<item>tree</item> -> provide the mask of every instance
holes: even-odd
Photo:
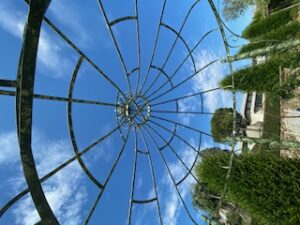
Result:
[[[254,4],[255,3],[254,0],[224,0],[223,5],[223,15],[226,20],[233,20],[244,14],[244,13],[249,6]]]
[[[243,209],[247,210],[259,224],[270,225],[276,224],[279,225],[296,225],[300,224],[300,174],[299,170],[300,166],[300,160],[281,158],[273,154],[261,153],[259,154],[248,154],[235,156],[228,185],[228,192],[225,197],[225,201],[229,201]],[[216,193],[222,193],[226,180],[226,170],[222,167],[228,164],[230,154],[221,153],[219,154],[214,154],[204,158],[197,164],[195,169],[197,178],[206,184],[208,189]]]
[[[233,115],[233,109],[231,108],[220,108],[215,111],[215,112],[211,121],[211,131],[213,138],[215,142],[227,142],[224,140],[228,137],[232,136],[233,130],[233,120],[234,122]],[[241,115],[237,112],[236,113],[236,125],[237,125],[236,129],[237,133],[241,133],[244,127],[245,128],[246,126],[246,122]]]

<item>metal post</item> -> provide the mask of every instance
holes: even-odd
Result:
[[[300,40],[290,40],[288,41],[287,41],[274,45],[252,51],[227,57],[222,60],[222,63],[232,62],[248,58],[252,58],[257,56],[264,55],[275,52],[283,50],[292,48],[300,45]]]

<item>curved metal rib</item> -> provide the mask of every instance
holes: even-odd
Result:
[[[179,36],[178,36],[182,31],[190,15],[194,8],[200,1],[201,0],[196,0],[192,6],[190,8],[186,15],[182,24],[178,33],[178,35],[176,35],[175,41],[174,41],[172,46],[169,52],[168,53],[167,57],[164,62],[162,68],[163,70],[166,65],[174,49],[179,38]],[[160,21],[159,28],[161,25],[162,21]]]
[[[132,202],[136,204],[147,204],[158,200],[157,199],[156,197],[154,198],[153,198],[145,200],[137,200],[133,199]]]
[[[126,17],[122,17],[114,20],[110,22],[109,21],[109,26],[111,27],[117,24],[118,23],[129,20],[135,20],[138,18],[135,16],[124,16]]]
[[[127,83],[130,95],[132,96],[132,92],[131,85],[130,81],[127,75],[128,73],[127,67],[126,67],[124,59],[122,55],[118,44],[114,34],[110,25],[109,22],[108,18],[101,0],[97,0],[101,12],[102,12],[105,23],[108,29],[113,42],[120,60],[122,66],[125,74],[125,76]]]
[[[195,61],[190,48],[185,40],[181,35],[181,34],[174,29],[168,25],[162,22],[160,25],[173,32],[183,43],[188,52],[188,54],[190,57],[191,58],[194,70],[195,72],[196,70],[196,66]],[[150,91],[153,86],[157,81],[159,77],[160,73],[159,72],[156,76],[156,77],[145,91],[144,93],[145,95]],[[164,67],[163,65],[162,69],[162,71]]]
[[[208,38],[208,35],[218,30],[219,29],[213,29],[209,31],[204,34],[196,44],[191,50],[191,52],[192,54],[207,36]],[[189,54],[187,54],[183,61],[180,64],[176,69],[172,75],[171,75],[170,79],[173,79],[176,75],[180,69],[184,64],[189,57]],[[152,97],[154,95],[160,90],[168,83],[166,82],[165,82],[161,85],[154,91],[150,94],[149,94],[148,98]]]
[[[69,133],[70,135],[73,148],[74,151],[78,161],[82,169],[88,177],[99,189],[103,189],[103,185],[95,178],[86,166],[82,159],[81,158],[78,153],[79,153],[78,147],[75,138],[73,126],[72,109],[72,102],[68,102],[67,108],[68,114],[68,123]],[[69,88],[68,99],[72,99],[73,97],[73,93],[74,87],[79,70],[83,61],[83,57],[81,56],[78,61],[73,73]]]
[[[147,133],[150,138],[157,148],[158,152],[162,159],[167,169],[169,175],[175,188],[178,195],[182,203],[184,208],[188,215],[188,216],[195,225],[197,225],[199,224],[195,221],[187,207],[183,198],[179,190],[177,185],[176,184],[175,180],[167,163],[165,158],[161,151],[159,151],[158,143],[156,142],[154,137],[151,134],[146,127],[143,127]]]
[[[36,0],[32,0],[29,6],[30,8],[27,23],[25,29],[24,39],[18,72],[20,75],[18,82],[21,85],[17,89],[17,123],[18,135],[21,157],[25,178],[37,211],[44,224],[55,225],[59,224],[55,216],[50,207],[42,189],[36,169],[31,147],[32,129],[32,109],[33,103],[34,83],[37,54],[38,45],[40,33],[43,17],[50,3],[50,0],[40,1]]]
[[[103,141],[108,137],[110,136],[119,129],[119,126],[121,126],[125,123],[123,123],[113,129],[103,136],[96,141],[91,144],[85,148],[85,149],[78,153],[79,156],[81,156],[85,154],[95,147],[95,146]],[[74,156],[50,172],[40,179],[40,183],[42,183],[51,177],[77,159],[77,156]],[[0,217],[14,204],[21,198],[27,194],[28,192],[29,194],[29,188],[25,189],[13,198],[2,207],[0,211]]]
[[[148,127],[162,139],[160,140],[163,140],[171,150],[176,157],[182,164],[188,172],[186,173],[192,175],[193,178],[199,183],[200,183],[194,174],[190,172],[191,170],[181,158],[175,150],[170,144],[168,144],[164,137],[160,136],[162,135],[154,129],[151,125],[147,124]],[[198,145],[198,148],[196,156],[194,162],[195,163],[199,154],[200,149]],[[184,176],[183,179],[184,180],[187,176]]]
[[[117,84],[110,79],[108,75],[107,75],[90,59],[87,55],[83,53],[83,51],[78,48],[80,47],[78,47],[56,26],[51,22],[52,21],[45,16],[43,18],[44,20],[50,27],[55,32],[67,43],[81,56],[83,56],[88,63],[94,68],[95,68],[98,73],[107,81],[124,96],[125,96],[124,92],[119,88]],[[28,4],[29,4],[30,0],[23,0]],[[46,0],[48,1],[50,0]]]
[[[146,75],[144,79],[141,87],[139,91],[140,92],[142,92],[143,89],[147,79],[148,79],[149,74],[151,65],[152,65],[156,51],[157,46],[160,32],[160,26],[161,28],[160,24],[162,21],[164,14],[166,4],[167,0],[164,0],[163,6],[162,9],[160,16],[159,23],[157,28],[157,32],[156,32],[154,44],[152,52],[150,61],[148,67]]]
[[[214,60],[210,62],[204,66],[188,77],[179,83],[177,84],[172,88],[151,99],[149,99],[149,102],[151,102],[165,95],[170,92],[175,90],[177,88],[185,83],[194,77],[200,72],[205,69],[217,62],[221,60],[222,59],[217,59],[215,60]]]

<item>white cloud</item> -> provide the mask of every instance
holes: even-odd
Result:
[[[191,98],[186,98],[182,100],[179,100],[178,103],[179,111],[186,112],[193,112],[197,110],[198,107],[199,109],[199,104],[196,98],[197,97],[189,97]],[[192,114],[178,114],[178,116],[182,123],[186,125],[190,125],[191,120],[193,116]],[[193,93],[191,93],[186,94],[189,95]]]
[[[226,68],[219,60],[208,67],[198,73],[191,81],[191,89],[194,90],[186,95],[188,95],[217,88],[219,87],[219,83],[222,79],[227,73]],[[213,112],[217,109],[221,107],[232,107],[232,97],[230,92],[221,90],[216,90],[203,94],[203,106],[205,112]],[[221,58],[221,54],[217,54],[209,49],[203,49],[195,52],[195,59],[196,69],[198,70],[204,67],[208,64],[217,59]],[[202,106],[198,96],[184,99],[179,101],[179,109],[182,111],[199,111]],[[182,123],[189,125],[194,115],[192,114],[183,114],[178,116]],[[191,64],[188,69],[189,69],[190,73],[194,73],[194,68]]]
[[[56,78],[63,78],[64,72],[71,66],[71,62],[64,56],[64,47],[53,38],[43,29],[42,29],[40,38],[39,42],[38,57],[38,62],[40,62],[46,70],[44,73],[51,77]],[[0,27],[7,32],[19,39],[22,39],[23,35],[23,31],[26,19],[25,13],[20,11],[16,9],[11,5],[2,1],[0,3]]]
[[[10,133],[0,134],[0,166],[5,166],[11,164],[13,164],[17,162],[18,158],[17,153],[18,155],[18,151],[16,147],[18,146],[17,137],[17,136],[16,132],[8,132]]]
[[[219,61],[218,61],[199,73],[198,75],[194,77],[193,82],[193,87],[194,92],[204,91],[212,89],[219,87],[219,83],[222,78],[226,75],[226,71],[223,64]],[[229,92],[221,91],[213,91],[204,95],[204,107],[211,112],[215,110],[220,107],[228,106],[232,106],[231,96]],[[199,69],[216,59],[221,58],[220,56],[213,52],[208,50],[202,50],[197,52],[195,57],[196,65],[197,69]]]
[[[165,186],[169,193],[164,195],[167,196],[164,200],[166,204],[164,214],[163,212],[164,223],[170,225],[174,225],[178,224],[178,221],[181,209],[180,205],[182,204],[177,192],[172,181],[169,177],[168,171],[166,172],[162,181],[160,185]],[[196,157],[196,153],[190,147],[186,146],[179,151],[178,151],[181,158],[184,163],[190,168]],[[195,182],[195,180],[189,177],[179,186],[180,194],[185,201],[188,193],[189,193],[192,186]],[[183,178],[187,171],[182,166],[177,163],[170,163],[169,166],[173,176],[178,181],[179,178]],[[194,147],[196,147],[196,141],[192,138],[188,142]]]
[[[208,148],[215,148],[213,147],[219,148],[224,150],[227,149],[225,150],[230,150],[231,148],[231,146],[224,144],[219,143],[215,143],[212,138],[210,138],[206,140],[203,140],[201,146],[201,150],[204,150]]]
[[[61,224],[75,225],[82,223],[81,212],[87,197],[86,187],[83,182],[83,174],[79,165],[75,162],[74,162],[43,183],[43,190],[51,207]],[[40,177],[51,171],[67,159],[72,158],[72,152],[71,147],[65,140],[49,141],[48,138],[43,136],[40,131],[35,130],[33,136],[33,146],[39,149],[34,150],[35,160]],[[12,211],[14,215],[16,224],[28,225],[32,225],[40,220],[29,194],[27,197],[23,198],[15,207]],[[6,151],[0,151],[0,159],[6,163],[14,163],[19,156],[19,152],[17,142],[17,137],[14,132],[9,132],[0,135],[0,147]],[[20,165],[14,165],[17,185],[11,180],[7,183],[10,185],[13,192],[19,192],[24,184],[23,174]],[[8,149],[12,154],[6,154]],[[0,167],[6,165],[1,162]]]
[[[25,15],[19,11],[15,12],[6,4],[5,4],[4,1],[0,2],[0,26],[6,31],[19,38],[22,38],[23,28],[24,27]]]
[[[80,12],[74,8],[72,3],[75,1],[71,0],[67,0],[63,1],[59,0],[53,0],[49,8],[49,12],[57,19],[59,23],[63,25],[66,29],[70,29],[74,35],[74,38],[76,38],[75,42],[76,42],[81,46],[86,47],[91,45],[91,41],[92,41],[86,30],[86,29],[82,23],[82,20]]]

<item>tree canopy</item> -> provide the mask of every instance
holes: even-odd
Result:
[[[249,6],[254,4],[254,0],[224,0],[223,5],[223,15],[226,20],[233,20],[244,14],[244,13]]]
[[[226,142],[225,138],[232,136],[233,130],[233,121],[234,123],[233,114],[234,110],[231,108],[220,108],[215,111],[215,112],[212,118],[211,123],[211,131],[213,138],[214,141],[223,143]],[[241,115],[237,112],[236,113],[236,119],[237,123],[236,132],[240,132],[241,128],[245,128],[246,124]]]

